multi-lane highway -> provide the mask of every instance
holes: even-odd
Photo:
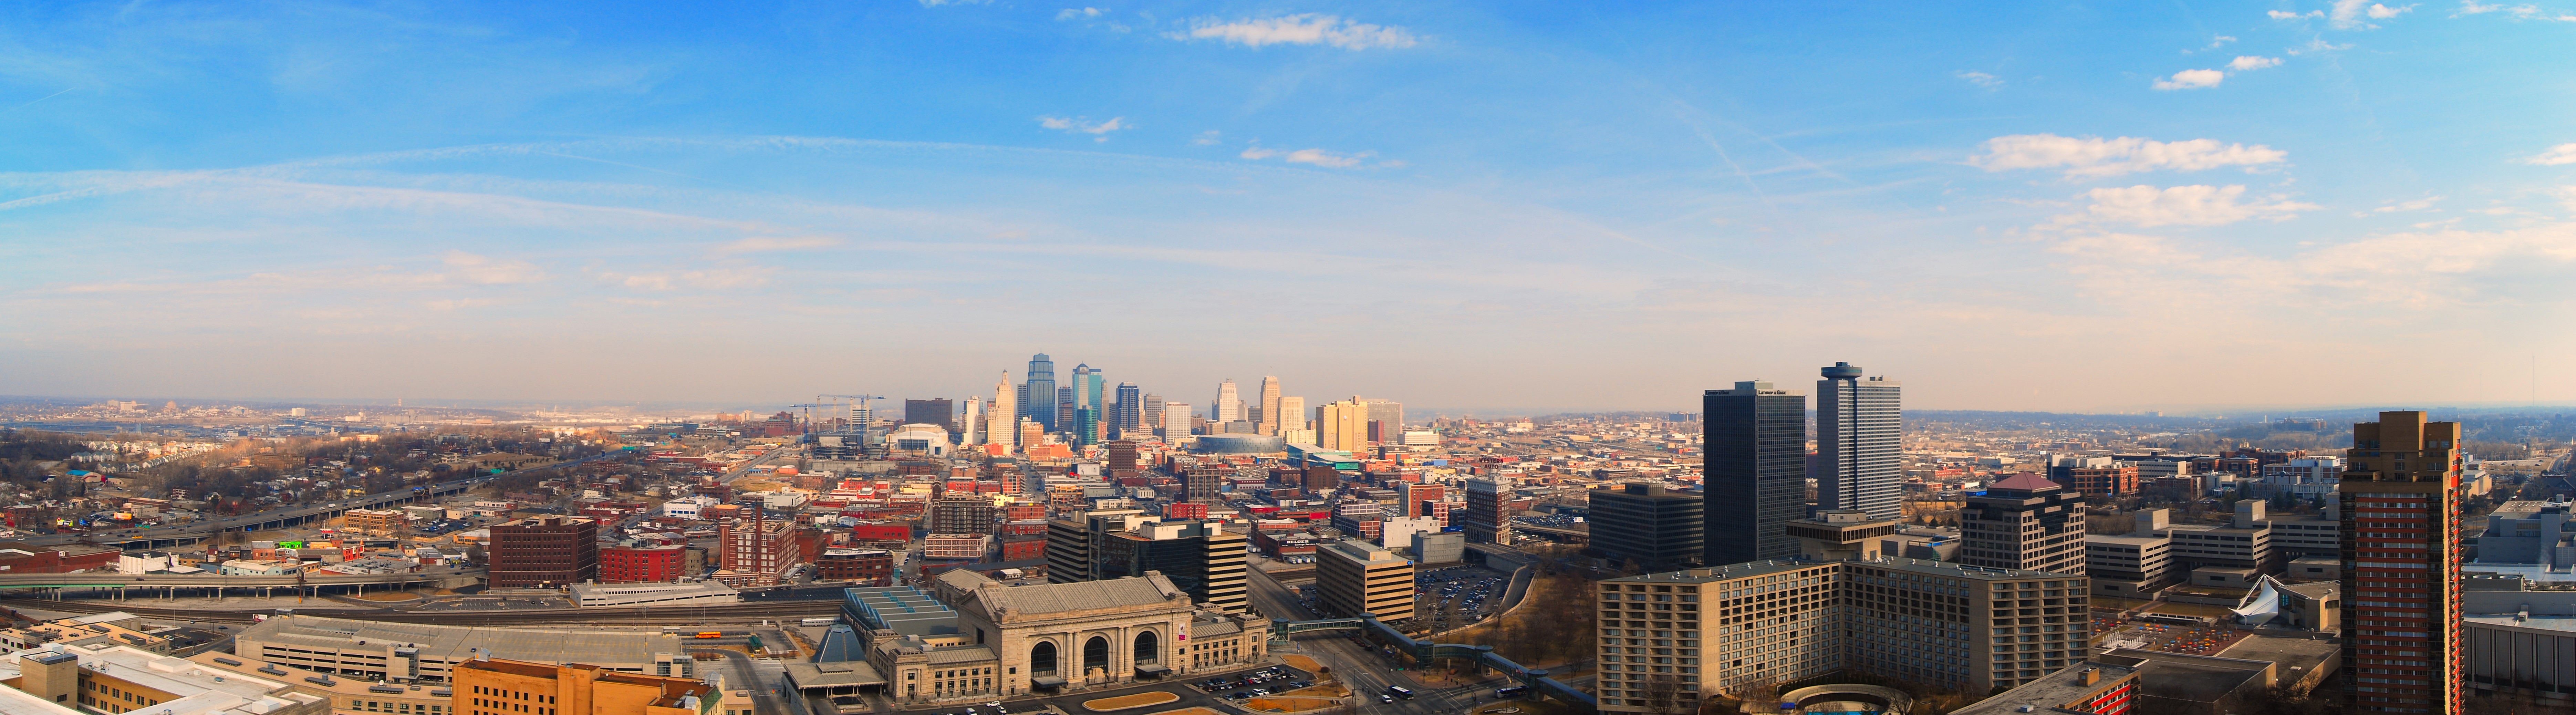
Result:
[[[46,546],[91,543],[134,549],[169,547],[201,541],[218,532],[274,530],[336,517],[352,509],[376,509],[428,500],[461,493],[501,477],[526,472],[575,465],[616,456],[620,453],[613,451],[599,455],[507,472],[347,498],[320,504],[300,505],[222,519],[194,522],[161,527],[35,536],[17,540],[30,545]]]

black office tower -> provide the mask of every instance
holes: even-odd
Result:
[[[1794,556],[1801,552],[1798,543],[1785,532],[1788,522],[1805,517],[1806,404],[1803,394],[1774,388],[1769,382],[1738,382],[1734,389],[1705,391],[1704,494],[1706,565],[1715,566]]]

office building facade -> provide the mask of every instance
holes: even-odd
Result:
[[[1589,554],[1604,559],[1615,568],[1633,562],[1648,572],[1675,570],[1699,565],[1707,550],[1703,539],[1705,506],[1701,495],[1671,491],[1659,484],[1629,483],[1593,488],[1589,494],[1590,518]]]
[[[2458,494],[2462,455],[2458,422],[2428,422],[2423,411],[2387,411],[2374,423],[2357,423],[2337,487],[2342,529],[2343,660],[2355,675],[2343,680],[2345,713],[2456,713],[2466,707],[2465,666],[2460,595],[2461,532],[2465,515]]]
[[[1132,382],[1121,382],[1116,389],[1116,418],[1111,421],[1122,438],[1128,436],[1128,432],[1144,428],[1145,405],[1142,398],[1141,388]]]
[[[1258,434],[1276,436],[1284,417],[1282,413],[1284,406],[1280,382],[1276,376],[1264,376],[1260,390],[1259,405]]]
[[[1369,613],[1384,621],[1400,621],[1414,616],[1414,562],[1388,550],[1357,539],[1344,539],[1320,545],[1316,552],[1316,582],[1325,616],[1348,617]]]
[[[2089,621],[2085,577],[1895,557],[1866,560],[1776,559],[1602,580],[1596,614],[1601,712],[1668,712],[1657,701],[1671,698],[1687,711],[1706,698],[1853,670],[1972,694],[2019,686],[2083,660],[2089,651]]]
[[[1465,484],[1465,511],[1462,529],[1470,543],[1493,543],[1509,545],[1512,541],[1511,521],[1507,511],[1516,494],[1508,476],[1499,476],[1491,478],[1468,479]]]
[[[1968,496],[1960,513],[1961,545],[1957,560],[1968,565],[2073,574],[2085,574],[2086,560],[2083,497],[2035,474],[2022,472],[1991,484],[1984,496]]]
[[[957,428],[953,402],[946,398],[934,398],[930,399],[906,399],[904,405],[904,424],[933,424],[953,431]]]
[[[1786,523],[1805,514],[1806,405],[1804,396],[1760,381],[1743,381],[1734,388],[1704,392],[1704,541],[1707,552],[1703,564],[1727,564],[1790,556],[1798,553],[1799,545],[1785,533]]]
[[[1021,416],[1033,418],[1050,431],[1057,429],[1059,414],[1057,405],[1058,393],[1052,359],[1047,355],[1042,353],[1033,355],[1027,366],[1026,380],[1022,385],[1019,411],[1015,418]]]
[[[599,563],[598,524],[589,519],[541,515],[493,526],[487,549],[489,555],[488,578],[492,588],[562,587],[598,578]]]
[[[997,386],[987,421],[986,440],[991,444],[1001,447],[1006,453],[1018,447],[1017,424],[1023,415],[1018,406],[1018,395],[1025,390],[1016,390],[1008,378],[1007,370],[1003,372]]]
[[[1818,504],[1820,509],[1858,509],[1882,519],[1900,519],[1901,441],[1901,383],[1881,377],[1864,377],[1862,368],[1839,362],[1823,369],[1816,400],[1818,456],[1824,468],[1818,476]]]

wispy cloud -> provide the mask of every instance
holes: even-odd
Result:
[[[1996,90],[2004,85],[2004,81],[1994,75],[1982,72],[1972,71],[1954,72],[1955,76],[1979,87],[1989,90]]]
[[[1334,168],[1349,168],[1362,165],[1367,159],[1376,155],[1375,151],[1363,151],[1355,153],[1337,153],[1319,149],[1280,150],[1254,146],[1243,150],[1239,155],[1243,159],[1260,160],[1276,158],[1288,163],[1295,163]],[[1401,167],[1403,162],[1380,162],[1378,166],[1391,167]]]
[[[2058,217],[2058,223],[2108,222],[2150,227],[2167,225],[2216,226],[2260,218],[2278,221],[2295,217],[2296,212],[2322,208],[2318,205],[2291,201],[2280,194],[2252,202],[2239,202],[2247,188],[2241,185],[2224,186],[2194,185],[2163,187],[2138,185],[2129,187],[2093,189],[2086,194],[2092,202],[2084,214],[2072,214]]]
[[[2381,206],[2372,210],[2373,213],[2390,213],[2418,211],[2428,209],[2445,198],[2440,196],[2434,196],[2421,199],[2412,200]]]
[[[1222,143],[1221,132],[1217,130],[1209,130],[1196,135],[1191,141],[1192,145],[1205,146],[1214,145]]]
[[[2283,63],[2283,59],[2258,56],[2238,56],[2230,62],[2229,67],[2236,71],[2249,71],[2278,66]]]
[[[2140,138],[2068,137],[2050,134],[1996,136],[1985,143],[1986,154],[1969,157],[1969,164],[1991,171],[2064,168],[2067,178],[2094,178],[2157,170],[2194,171],[2230,166],[2253,167],[2285,161],[2287,153],[2263,145],[2225,144],[2211,138],[2164,142]]]
[[[2555,146],[2550,149],[2539,154],[2524,158],[2521,163],[2546,166],[2554,166],[2572,164],[2576,164],[2576,143],[2569,143]]]
[[[2313,11],[2306,13],[2276,10],[2271,10],[2266,13],[2271,18],[2277,20],[2289,20],[2311,18],[2321,18],[2325,16],[2324,11]]]
[[[2518,22],[2530,19],[2536,19],[2566,22],[2576,22],[2576,14],[2563,13],[2552,15],[2536,5],[2530,4],[2513,5],[2497,4],[2481,4],[2471,0],[2463,0],[2460,7],[2449,16],[2455,17],[2493,13],[2502,13],[2513,21]]]
[[[844,243],[841,239],[829,237],[808,236],[804,237],[750,237],[722,244],[709,251],[715,255],[727,255],[765,252],[806,250],[835,247]]]
[[[532,283],[543,280],[546,276],[536,265],[525,261],[496,259],[462,251],[449,251],[442,259],[449,268],[448,274],[463,282],[488,285]]]
[[[1055,17],[1060,21],[1089,18],[1096,18],[1108,12],[1102,8],[1090,7],[1078,8],[1067,8],[1060,10]]]
[[[1071,118],[1052,116],[1041,116],[1036,119],[1043,128],[1073,133],[1088,134],[1095,136],[1094,142],[1106,142],[1109,134],[1120,130],[1133,129],[1134,125],[1123,122],[1123,117],[1118,117],[1102,122],[1091,122],[1086,118]]]
[[[1302,45],[1326,45],[1351,50],[1379,48],[1409,48],[1417,45],[1420,39],[1404,28],[1354,22],[1332,15],[1308,13],[1268,18],[1222,21],[1211,18],[1203,18],[1193,22],[1186,31],[1167,33],[1167,37],[1184,41],[1215,40],[1228,44],[1256,48],[1277,44]]]

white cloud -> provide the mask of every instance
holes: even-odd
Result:
[[[2240,56],[2233,59],[2230,63],[2230,68],[2237,71],[2248,71],[2273,67],[2282,64],[2282,59],[2257,56]]]
[[[2527,4],[2510,6],[2502,4],[2480,4],[2472,0],[2463,0],[2461,7],[2453,12],[2453,17],[2501,12],[2505,13],[2515,21],[2541,17],[2544,11],[2535,5]],[[2545,19],[2568,20],[2568,17],[2545,18]]]
[[[1192,145],[1205,146],[1222,143],[1221,132],[1217,130],[1208,130],[1197,135],[1191,141]]]
[[[2238,38],[2231,36],[2220,35],[2214,37],[2213,41],[2206,49],[2215,49],[2220,47],[2227,43],[2237,41]]]
[[[2399,7],[2391,7],[2383,4],[2373,3],[2365,5],[2370,0],[2335,0],[2328,18],[2330,26],[2339,29],[2373,29],[2377,27],[2364,19],[2388,19],[2413,10],[2417,6],[2412,4]]]
[[[2326,42],[2321,38],[2315,38],[2301,47],[2284,50],[2286,54],[2295,56],[2310,52],[2335,51],[2350,49],[2353,45],[2349,43],[2339,45]]]
[[[1288,163],[1300,163],[1333,168],[1348,168],[1360,165],[1366,159],[1375,155],[1375,151],[1364,151],[1353,154],[1341,154],[1318,149],[1280,150],[1255,146],[1242,151],[1239,156],[1244,159],[1259,160],[1277,157]],[[1402,167],[1402,162],[1381,162],[1381,166]]]
[[[1969,164],[1992,171],[2065,167],[2068,178],[2103,177],[2155,170],[2196,171],[2227,166],[2255,166],[2282,162],[2287,153],[2261,145],[2224,144],[2210,138],[2170,142],[2128,137],[2110,139],[2039,134],[1995,137],[1985,142],[1986,154],[1970,157]]]
[[[2154,89],[2161,90],[2194,89],[2218,86],[2225,79],[2225,73],[2215,69],[2195,69],[2178,72],[2168,79],[2158,79],[2152,85]]]
[[[1167,33],[1167,37],[1180,40],[1217,40],[1225,43],[1257,48],[1272,44],[1327,45],[1352,50],[1379,48],[1408,48],[1418,44],[1418,38],[1405,28],[1357,23],[1332,15],[1308,13],[1280,17],[1222,22],[1207,18],[1199,19],[1185,32]]]
[[[2548,150],[2536,155],[2522,159],[2523,163],[2546,166],[2576,164],[2576,143],[2569,143],[2555,146]]]
[[[2126,223],[2142,227],[2167,225],[2218,226],[2258,218],[2286,220],[2294,217],[2297,211],[2319,209],[2317,205],[2290,201],[2279,195],[2269,197],[2269,202],[2238,202],[2247,188],[2241,185],[2226,186],[2190,185],[2159,188],[2146,184],[2121,188],[2096,188],[2086,194],[2092,201],[2085,214],[2058,217],[2059,223],[2096,222]]]
[[[1117,117],[1103,122],[1093,123],[1082,117],[1070,118],[1051,116],[1043,116],[1036,118],[1043,128],[1073,133],[1091,134],[1095,136],[1094,142],[1106,142],[1108,133],[1135,128],[1123,122],[1123,117]]]
[[[533,264],[525,261],[492,259],[488,257],[451,249],[443,258],[444,263],[452,268],[448,275],[465,282],[490,285],[503,284],[532,283],[545,278],[543,271]]]
[[[1061,9],[1055,18],[1060,21],[1089,18],[1096,18],[1108,12],[1102,8],[1090,7],[1086,7],[1078,9],[1070,8]]]
[[[2313,11],[2304,14],[2300,13],[2276,10],[2267,11],[2267,15],[2273,19],[2280,20],[2285,20],[2320,17],[2324,16],[2323,11]]]
[[[2000,88],[2005,82],[1999,78],[1987,73],[1971,71],[1959,71],[1953,75],[1985,89],[1992,90]]]

